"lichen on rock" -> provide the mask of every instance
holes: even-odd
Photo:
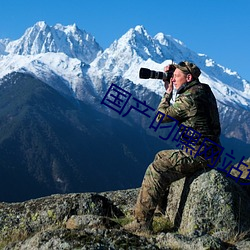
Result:
[[[249,230],[250,228],[250,219],[247,212],[250,211],[249,195],[242,187],[233,180],[227,177],[223,174],[215,170],[212,170],[202,174],[175,182],[171,185],[168,198],[167,215],[171,221],[175,224],[181,234],[188,235],[201,235],[208,234],[216,236],[220,236],[220,239],[227,240],[238,233]]]
[[[99,193],[84,193],[57,195],[16,203],[0,203],[0,249],[9,250],[30,249],[34,250],[47,249],[55,250],[60,249],[160,249],[164,250],[173,249],[226,249],[230,248],[245,249],[249,246],[249,239],[250,220],[248,214],[250,203],[249,192],[233,180],[227,177],[222,173],[215,170],[205,172],[197,172],[194,176],[182,179],[173,183],[168,190],[166,215],[155,215],[153,226],[155,230],[153,234],[149,235],[132,234],[123,229],[123,222],[130,220],[137,197],[139,189],[121,190]]]

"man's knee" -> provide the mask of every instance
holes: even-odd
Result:
[[[163,151],[159,151],[155,156],[154,161],[160,160],[163,159],[167,158],[166,159],[170,157],[173,152],[172,151],[174,150],[161,150]]]
[[[150,165],[153,165],[156,171],[160,172],[164,172],[172,168],[175,163],[175,161],[174,161],[176,157],[174,156],[177,154],[177,150],[165,150],[158,152],[155,156],[155,158],[152,164]]]

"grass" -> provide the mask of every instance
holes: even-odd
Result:
[[[122,227],[128,224],[133,221],[133,217],[131,216],[124,216],[126,217],[116,218],[112,220],[114,221],[122,226]]]
[[[161,232],[172,232],[174,227],[173,226],[173,225],[166,217],[162,216],[155,216],[153,222],[153,232],[157,234]]]
[[[230,236],[232,237],[225,242],[232,245],[233,245],[237,244],[236,243],[247,239],[248,241],[250,238],[250,231],[246,231],[246,232],[237,233],[237,234]]]
[[[173,231],[173,226],[171,222],[166,217],[162,216],[154,216],[154,219],[152,225],[153,229],[153,233],[156,234],[160,233],[161,232],[168,232]],[[120,218],[117,218],[113,220],[122,226],[122,227],[128,224],[133,221],[134,217],[130,215]]]

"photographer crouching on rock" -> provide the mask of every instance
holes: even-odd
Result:
[[[159,122],[170,122],[177,121],[178,125],[196,132],[198,137],[193,137],[192,151],[184,142],[182,149],[168,150],[164,150],[157,153],[154,160],[147,168],[137,200],[134,211],[135,220],[123,227],[130,232],[148,232],[152,231],[152,224],[154,213],[158,204],[160,203],[171,183],[184,177],[194,174],[197,170],[208,169],[210,164],[219,156],[212,153],[218,151],[220,143],[220,133],[221,131],[218,110],[216,100],[209,86],[199,81],[199,77],[201,73],[200,69],[193,63],[189,62],[182,62],[178,64],[172,64],[164,68],[165,73],[152,71],[142,68],[143,70],[141,78],[157,78],[163,79],[166,91],[158,107],[159,114],[157,120]],[[174,103],[170,104],[174,87],[176,90],[176,98]],[[205,139],[206,143],[201,144]]]

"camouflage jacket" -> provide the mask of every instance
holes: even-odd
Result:
[[[198,132],[201,136],[195,148],[197,150],[199,146],[205,137],[220,145],[220,134],[221,130],[220,126],[219,115],[216,100],[210,88],[207,84],[201,83],[197,80],[184,84],[177,92],[176,99],[172,106],[170,103],[171,95],[166,93],[162,99],[158,107],[158,111],[162,112],[165,115],[162,122],[173,122],[173,119],[167,117],[167,115],[179,121],[179,125],[182,124],[187,127],[189,127]],[[158,115],[158,122],[162,116]]]

